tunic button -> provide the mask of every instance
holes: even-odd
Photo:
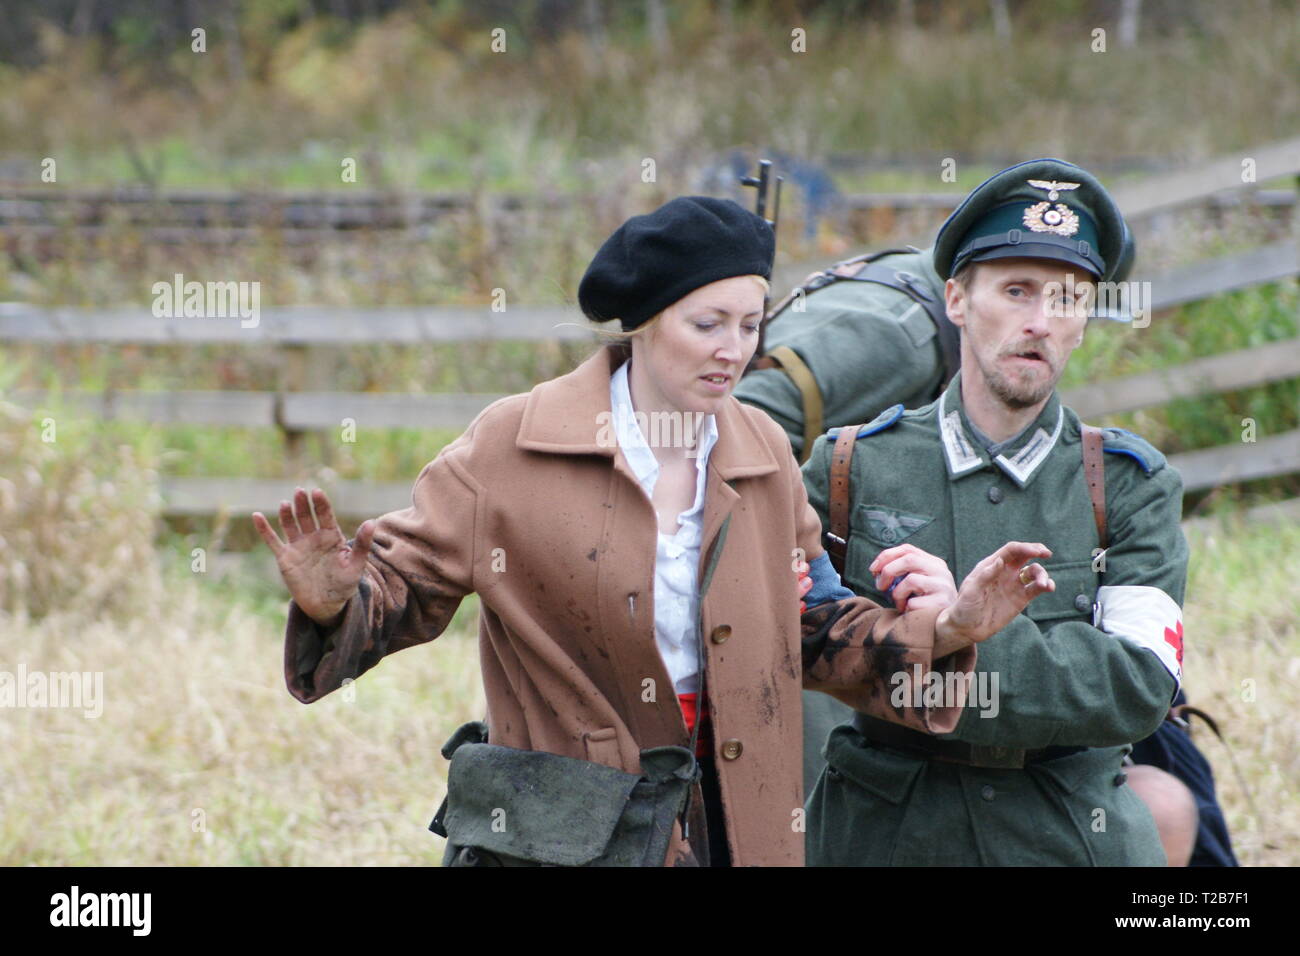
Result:
[[[981,796],[985,801],[992,802],[995,798],[995,789],[990,785],[984,785],[981,791]]]
[[[880,537],[881,541],[888,544],[894,542],[897,537],[896,531],[892,528],[883,528],[880,532]]]
[[[1003,499],[1003,493],[1002,489],[996,486],[991,486],[988,490],[987,494],[988,500],[994,504],[1000,503]]]
[[[1117,787],[1124,785],[1128,776],[1124,771],[1120,771],[1115,777],[1113,781],[1114,785]]]
[[[1081,613],[1091,611],[1092,603],[1089,597],[1085,594],[1078,594],[1074,600],[1074,605],[1077,611]]]
[[[713,643],[720,644],[726,642],[731,635],[732,630],[729,625],[719,625],[713,629],[710,636]]]
[[[743,744],[737,739],[731,739],[724,742],[721,749],[722,756],[728,760],[735,760],[740,756],[743,750]]]

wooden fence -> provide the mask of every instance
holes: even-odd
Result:
[[[63,391],[62,400],[99,417],[157,423],[277,428],[285,438],[290,477],[278,480],[232,477],[163,479],[164,513],[176,516],[272,509],[297,478],[306,478],[303,439],[309,433],[337,430],[345,417],[361,428],[411,427],[459,429],[499,394],[388,394],[332,392],[318,357],[329,350],[360,344],[412,345],[469,341],[536,341],[581,340],[591,337],[576,308],[511,308],[500,313],[484,308],[321,309],[308,307],[267,309],[252,328],[235,318],[157,318],[146,308],[99,311],[37,308],[21,304],[0,304],[0,342],[170,345],[233,344],[275,349],[280,353],[282,374],[276,391]],[[1070,390],[1062,398],[1087,419],[1300,377],[1300,338]],[[1300,271],[1296,242],[1286,241],[1174,271],[1151,280],[1153,312],[1249,286],[1293,279]],[[1234,445],[1173,455],[1190,491],[1300,471],[1300,429]],[[1179,174],[1161,176],[1115,192],[1129,215],[1154,214],[1211,196],[1236,195],[1253,187],[1242,181],[1241,158],[1231,156]],[[409,504],[411,482],[369,483],[338,481],[330,488],[340,514],[374,516]],[[1254,160],[1257,180],[1300,174],[1300,139],[1242,152]],[[11,393],[17,400],[37,408],[51,397],[40,390]],[[299,217],[314,228],[333,214],[319,211]]]
[[[500,394],[401,394],[345,393],[313,389],[310,375],[315,351],[363,343],[412,345],[477,340],[582,340],[590,337],[575,309],[510,309],[504,312],[470,309],[325,310],[304,308],[267,310],[256,327],[244,328],[238,318],[154,318],[146,309],[98,312],[0,304],[0,341],[59,343],[132,343],[150,345],[224,343],[279,349],[286,372],[277,391],[63,391],[61,400],[102,418],[178,424],[279,428],[285,437],[290,468],[301,476],[303,435],[335,430],[348,418],[360,428],[461,428]],[[1300,377],[1300,339],[1292,339],[1069,390],[1062,398],[1085,418],[1092,420],[1165,403]],[[1158,310],[1233,289],[1295,276],[1298,270],[1295,249],[1283,243],[1153,280],[1153,309]],[[1172,458],[1190,490],[1300,471],[1300,429],[1249,443],[1183,453]],[[265,510],[284,496],[293,479],[165,478],[162,491],[167,515],[188,515]],[[341,514],[377,515],[409,503],[410,482],[366,483],[342,481],[331,488]],[[50,397],[39,389],[11,393],[19,402],[37,408]]]

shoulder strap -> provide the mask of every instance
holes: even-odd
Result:
[[[850,277],[859,270],[858,266],[862,263],[870,263],[887,256],[903,254],[915,254],[922,251],[912,246],[906,246],[855,256],[841,261],[819,272],[812,273],[798,286],[767,310],[763,326],[765,328],[785,311],[797,298],[801,293],[806,295],[840,279]]]
[[[821,391],[812,372],[798,354],[788,346],[780,346],[771,350],[765,358],[769,358],[790,377],[800,392],[803,409],[804,440],[798,461],[802,466],[811,454],[814,441],[823,433],[824,407]]]
[[[693,765],[693,782],[687,793],[679,818],[684,840],[690,840],[690,821],[693,797],[700,775],[698,765],[695,760],[700,728],[704,719],[705,708],[709,706],[706,695],[706,674],[703,627],[703,610],[704,598],[708,591],[727,536],[731,515],[724,519],[706,559],[701,579],[697,604],[697,616],[696,620],[697,640],[698,705],[689,743],[689,751]]]
[[[690,753],[695,754],[700,726],[703,721],[703,709],[706,705],[705,689],[706,675],[703,627],[703,608],[704,598],[708,591],[727,536],[731,516],[729,514],[723,521],[708,555],[702,576],[697,604],[697,663],[699,684],[698,699],[701,705],[697,712],[690,740]]]
[[[863,424],[855,424],[842,427],[836,439],[832,459],[829,480],[829,499],[828,506],[830,527],[825,537],[825,543],[833,565],[842,578],[844,573],[850,522],[850,483],[852,456],[856,445],[857,433]]]
[[[1082,450],[1085,475],[1091,500],[1100,546],[1104,549],[1108,547],[1108,534],[1105,495],[1104,456],[1103,447],[1104,437],[1101,429],[1087,425],[1082,425]]]

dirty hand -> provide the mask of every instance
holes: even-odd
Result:
[[[282,501],[279,510],[280,525],[287,541],[281,540],[265,517],[258,511],[252,516],[255,527],[275,556],[282,577],[295,603],[313,620],[322,625],[332,624],[356,590],[371,547],[375,522],[367,520],[359,528],[352,548],[348,547],[325,493],[319,489],[312,490],[313,515],[305,489],[296,488],[293,503]]]
[[[1052,551],[1040,543],[1009,542],[976,565],[963,582],[955,601],[942,611],[936,622],[936,634],[973,643],[981,642],[1004,628],[1036,597],[1055,590],[1055,583],[1041,565],[1028,563],[1035,559],[1051,557]]]

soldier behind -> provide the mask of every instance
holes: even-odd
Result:
[[[961,370],[937,401],[908,413],[896,406],[855,432],[844,584],[882,602],[895,577],[886,566],[874,575],[869,568],[883,549],[900,555],[909,544],[943,558],[959,580],[994,543],[1010,537],[1042,539],[1055,554],[1047,566],[1058,586],[980,648],[977,689],[955,732],[940,741],[891,732],[863,714],[832,732],[825,748],[829,762],[807,804],[809,864],[1163,864],[1166,858],[1150,812],[1126,784],[1123,757],[1163,722],[1179,682],[1187,549],[1180,530],[1181,480],[1156,449],[1135,435],[1111,429],[1104,432],[1107,551],[1094,563],[1102,532],[1084,474],[1081,423],[1054,392],[1068,357],[1083,339],[1087,305],[1051,287],[1113,279],[1124,243],[1123,220],[1104,188],[1085,170],[1057,160],[1039,160],[1006,169],[975,190],[945,224],[934,250],[935,273],[944,278],[947,313],[961,330]],[[830,529],[832,434],[816,442],[804,473],[811,503]]]
[[[884,409],[899,403],[911,409],[935,399],[960,364],[956,351],[957,333],[943,313],[943,281],[935,273],[930,250],[896,249],[870,257],[871,263],[855,258],[837,267],[837,280],[819,274],[798,291],[786,307],[776,306],[765,334],[766,354],[736,386],[736,398],[763,409],[784,428],[800,461],[806,460],[805,446],[830,427],[871,420]],[[809,403],[815,406],[813,416],[805,414]],[[796,383],[811,380],[812,389]]]

